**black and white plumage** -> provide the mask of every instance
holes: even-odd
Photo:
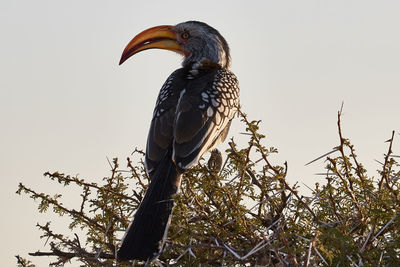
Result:
[[[173,196],[178,190],[182,173],[186,170],[195,165],[203,154],[213,149],[226,138],[233,117],[239,104],[239,91],[238,82],[234,74],[229,70],[230,62],[230,56],[228,44],[218,31],[202,22],[191,21],[172,26],[158,26],[145,31],[138,35],[129,43],[122,56],[121,63],[134,54],[145,49],[156,48],[168,49],[184,55],[183,67],[173,72],[161,88],[154,111],[147,142],[145,161],[147,171],[151,179],[150,185],[132,223],[126,233],[117,257],[122,260],[135,259],[145,260],[157,257],[165,239],[173,206]]]
[[[205,152],[209,151],[225,139],[229,127],[230,121],[233,117],[238,101],[239,88],[236,77],[229,71],[214,65],[205,69],[199,69],[197,74],[188,76],[190,69],[184,68],[176,70],[167,80],[160,92],[156,105],[148,138],[146,153],[146,166],[149,174],[153,173],[162,156],[166,153],[166,149],[172,144],[173,158],[177,167],[182,170],[187,169],[194,165]]]

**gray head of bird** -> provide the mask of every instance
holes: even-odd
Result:
[[[187,21],[174,26],[168,25],[156,26],[143,31],[134,37],[127,45],[121,57],[120,65],[133,55],[141,51],[155,48],[168,50],[176,52],[184,56],[182,65],[185,67],[194,64],[200,64],[203,62],[210,62],[215,63],[224,68],[229,68],[230,64],[230,52],[228,44],[222,35],[215,29],[205,23],[196,21]]]

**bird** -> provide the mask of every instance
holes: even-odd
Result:
[[[239,86],[237,78],[230,70],[231,59],[230,54],[230,49],[226,40],[218,31],[204,22],[196,21],[188,21],[173,25],[163,25],[150,28],[139,33],[128,43],[121,56],[120,65],[136,53],[150,49],[161,49],[173,51],[183,56],[182,67],[174,71],[167,79],[161,88],[155,105],[148,135],[145,153],[145,168],[150,180],[148,188],[131,223],[126,231],[116,256],[120,261],[135,260],[151,261],[157,259],[161,253],[165,243],[174,203],[174,197],[179,190],[182,174],[196,164],[206,152],[214,150],[218,144],[226,139],[231,123],[239,107]]]

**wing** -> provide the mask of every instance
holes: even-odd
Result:
[[[237,109],[239,102],[239,89],[238,82],[234,74],[225,69],[218,68],[210,70],[196,78],[187,82],[185,90],[181,92],[176,109],[176,115],[173,130],[174,141],[173,144],[173,159],[178,167],[183,170],[189,168],[198,162],[199,158],[206,152],[212,149],[225,139],[232,119]]]
[[[173,140],[173,124],[175,119],[176,107],[182,90],[186,87],[187,80],[183,78],[184,74],[184,69],[178,69],[170,75],[160,90],[155,107],[152,120],[150,127],[147,141],[145,161],[146,170],[151,178],[159,163],[163,158],[169,148],[171,148]]]

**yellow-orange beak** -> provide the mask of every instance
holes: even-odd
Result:
[[[163,49],[174,51],[183,54],[182,48],[179,44],[176,37],[176,33],[171,30],[172,26],[168,25],[161,25],[163,26],[158,26],[147,29],[135,36],[128,44],[124,50],[119,63],[120,65],[133,55],[141,51],[154,48]]]

